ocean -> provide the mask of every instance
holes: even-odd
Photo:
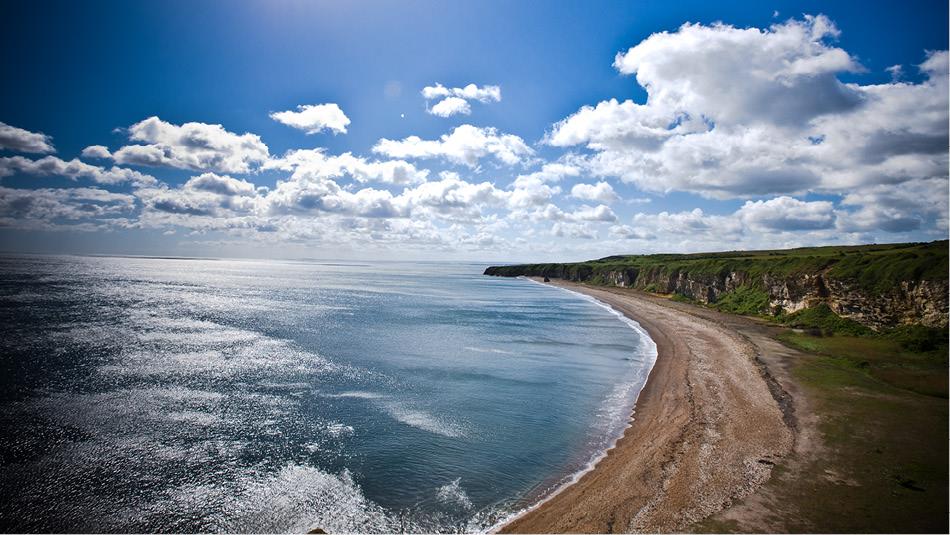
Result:
[[[655,358],[655,346],[639,326],[587,297],[527,280],[483,276],[484,263],[347,263],[58,256],[0,256],[0,527],[5,531],[99,532],[303,532],[318,527],[328,532],[483,531],[531,504],[584,469],[621,434]]]

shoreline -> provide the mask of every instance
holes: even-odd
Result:
[[[492,532],[506,533],[678,531],[721,510],[749,494],[769,479],[774,461],[790,452],[794,436],[757,360],[756,348],[743,336],[721,324],[662,304],[661,300],[632,292],[595,288],[556,279],[549,284],[595,299],[640,325],[656,345],[657,354],[622,435],[589,465],[535,504],[493,527]]]
[[[611,439],[607,447],[593,455],[582,468],[567,475],[548,492],[540,495],[538,500],[498,522],[488,529],[487,533],[503,533],[506,527],[526,515],[537,509],[577,482],[586,474],[596,469],[597,465],[616,447],[618,441],[622,439],[633,424],[636,408],[642,393],[650,379],[656,364],[659,354],[657,346],[650,334],[638,321],[607,303],[589,295],[567,287],[543,282],[539,277],[522,277],[539,285],[553,286],[559,289],[578,296],[610,311],[636,331],[653,350],[647,352],[651,358],[644,382],[637,391],[630,409],[630,413],[623,427],[616,436]]]

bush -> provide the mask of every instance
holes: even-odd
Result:
[[[767,312],[769,302],[769,298],[767,293],[761,289],[747,286],[743,286],[721,295],[714,305],[720,311],[730,312],[738,314],[749,315],[761,314]]]
[[[891,329],[883,336],[899,343],[902,348],[915,352],[925,352],[934,351],[940,348],[946,348],[948,345],[948,328],[931,328],[920,325],[908,325]]]
[[[789,326],[809,330],[819,329],[823,335],[833,335],[866,336],[874,333],[871,329],[855,321],[837,316],[825,303],[820,305],[802,310],[786,316],[784,322]]]

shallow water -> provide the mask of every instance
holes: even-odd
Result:
[[[333,264],[220,260],[0,256],[0,402],[0,525],[5,531],[238,532],[304,531],[317,526],[329,532],[414,531],[473,531],[487,528],[579,470],[618,436],[653,361],[647,336],[604,307],[575,294],[523,280],[483,277],[481,264],[415,263]]]

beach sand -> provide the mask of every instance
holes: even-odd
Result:
[[[716,314],[631,290],[592,287],[556,280],[550,283],[589,295],[609,305],[641,324],[657,344],[658,358],[635,407],[632,425],[594,469],[538,506],[502,526],[500,532],[547,533],[678,532],[744,498],[769,479],[774,462],[792,450],[794,418],[784,393],[757,358],[758,348],[748,338],[718,319]]]

